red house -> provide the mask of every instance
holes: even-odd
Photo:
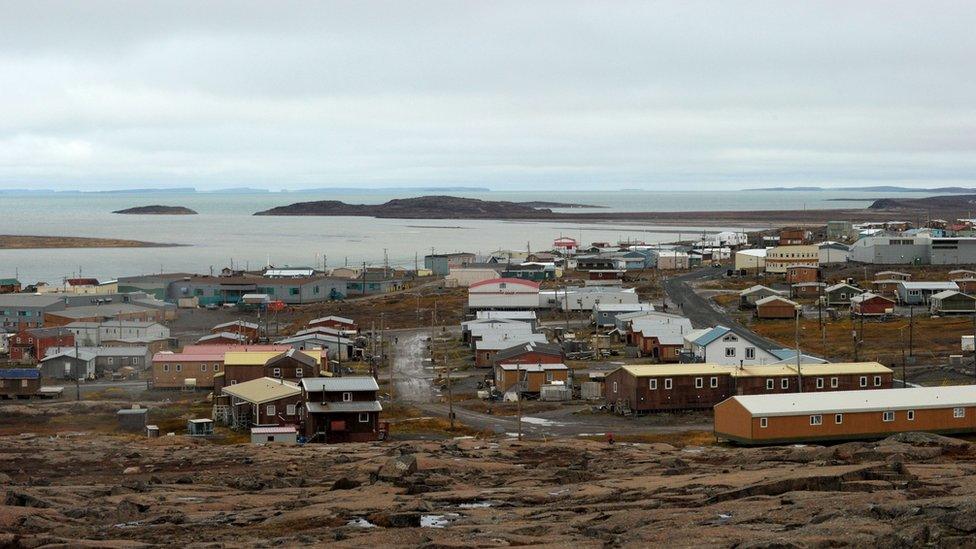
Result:
[[[619,280],[623,278],[627,270],[619,269],[595,269],[588,271],[589,280]]]
[[[494,364],[511,364],[515,363],[530,364],[562,364],[566,358],[560,345],[556,344],[533,342],[527,342],[498,351],[495,355],[493,361]]]
[[[855,316],[877,316],[882,315],[895,308],[895,301],[883,296],[869,292],[865,292],[851,298],[851,313]]]
[[[69,347],[75,344],[74,336],[69,329],[61,327],[54,328],[36,328],[22,329],[9,339],[9,356],[12,361],[21,362],[38,362],[46,356],[47,349],[51,347],[65,346]]]
[[[211,334],[231,333],[246,338],[245,344],[252,344],[258,342],[260,335],[260,326],[255,323],[237,320],[216,325],[211,330]],[[225,343],[235,343],[229,341]]]

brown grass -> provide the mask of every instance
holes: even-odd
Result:
[[[716,444],[714,433],[710,431],[681,431],[683,432],[652,434],[614,434],[614,442],[644,443],[665,443],[680,448],[688,446],[708,446]],[[598,436],[595,435],[582,437],[590,440],[601,441],[606,441],[606,435]]]
[[[973,325],[971,317],[944,317],[938,318],[916,317],[914,321],[914,351],[919,360],[946,361],[949,354],[960,354],[960,336],[973,334]],[[825,318],[826,338],[821,338],[818,320],[806,318],[801,321],[800,341],[802,350],[823,356],[834,361],[855,359],[852,329],[862,327],[860,322],[853,323],[849,317],[831,321]],[[866,320],[860,336],[862,340],[858,353],[858,359],[876,361],[888,365],[902,363],[902,342],[908,352],[909,328],[901,329],[909,325],[909,318],[899,318],[888,322]],[[789,320],[752,321],[750,327],[759,334],[791,348],[794,344],[794,322]]]
[[[296,307],[294,311],[293,330],[301,329],[311,319],[323,316],[332,315],[344,316],[356,320],[362,330],[368,330],[374,325],[379,329],[382,323],[386,329],[414,328],[430,326],[436,302],[437,309],[435,321],[437,325],[456,325],[461,322],[462,310],[467,300],[467,288],[451,288],[440,290],[431,287],[385,295],[370,296],[363,298],[352,296],[346,300]]]

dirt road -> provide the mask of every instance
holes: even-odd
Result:
[[[395,392],[394,396],[398,400],[409,402],[424,403],[433,401],[436,396],[432,384],[433,372],[425,367],[425,358],[427,358],[426,340],[429,332],[413,331],[411,332],[399,332],[396,336],[396,345],[393,360]]]

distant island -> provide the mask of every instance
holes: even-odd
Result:
[[[872,210],[900,210],[917,211],[924,210],[929,211],[933,210],[942,211],[958,211],[962,209],[976,210],[976,194],[966,195],[938,196],[922,198],[884,198],[875,200],[867,209]]]
[[[197,211],[181,206],[149,205],[145,206],[134,207],[115,211],[111,213],[119,214],[142,215],[196,215]]]
[[[592,208],[597,206],[551,202],[525,202],[491,201],[451,196],[424,196],[415,198],[395,199],[378,205],[349,204],[339,201],[328,200],[324,201],[300,202],[255,213],[262,216],[364,216],[382,218],[422,219],[521,219],[553,216],[552,208]]]
[[[10,235],[0,235],[0,249],[47,249],[70,248],[134,248],[157,247],[170,247],[181,246],[178,244],[158,243],[134,240],[110,238],[74,237],[62,236]]]
[[[893,186],[840,187],[834,188],[811,186],[804,187],[773,187],[744,189],[744,191],[756,192],[757,191],[793,191],[816,192],[820,191],[869,192],[905,193],[910,192],[966,194],[972,193],[976,193],[976,188],[954,187],[916,188]]]

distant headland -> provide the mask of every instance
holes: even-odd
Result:
[[[150,205],[146,206],[142,206],[113,211],[112,213],[118,214],[139,215],[196,215],[197,212],[189,208],[181,206]]]

